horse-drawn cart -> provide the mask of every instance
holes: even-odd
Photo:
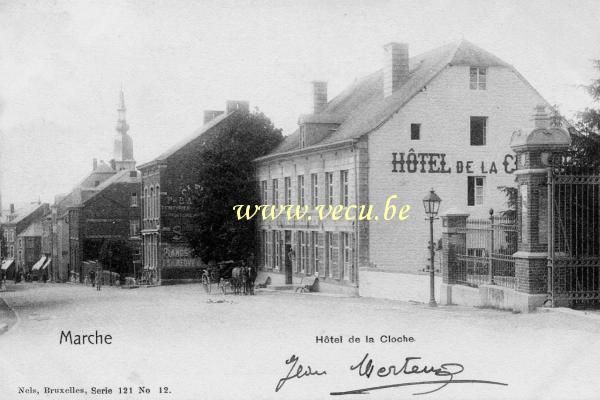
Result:
[[[211,293],[214,285],[226,295],[229,289],[234,294],[254,294],[254,283],[256,276],[256,269],[245,264],[245,262],[236,262],[232,260],[210,265],[202,272],[202,283],[207,293]]]
[[[204,288],[207,293],[211,293],[214,285],[225,294],[227,285],[231,278],[232,271],[236,264],[234,261],[226,261],[217,264],[209,265],[203,270],[201,279]]]

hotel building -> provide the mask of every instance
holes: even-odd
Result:
[[[301,221],[290,221],[285,218],[260,222],[258,228],[261,279],[268,274],[274,284],[296,283],[318,271],[320,289],[376,297],[407,299],[413,287],[428,289],[425,272],[428,265],[429,226],[425,219],[422,200],[432,187],[442,199],[441,212],[461,212],[484,219],[491,208],[497,211],[506,210],[506,197],[497,187],[514,185],[515,156],[509,146],[511,135],[517,129],[527,131],[533,128],[531,116],[536,105],[547,103],[513,66],[463,39],[411,58],[407,44],[391,43],[385,46],[382,69],[357,81],[330,101],[327,96],[327,83],[313,81],[313,114],[299,116],[299,128],[268,155],[257,159],[257,178],[264,204],[319,205],[372,205],[377,220],[319,220],[314,212]],[[387,200],[397,207],[396,218],[383,220]],[[398,220],[398,212],[403,205],[410,205],[406,220]],[[441,223],[436,221],[434,244],[441,236]]]

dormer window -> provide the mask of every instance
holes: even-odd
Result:
[[[306,139],[305,126],[303,125],[301,126],[300,127],[300,134],[299,132],[300,139],[299,137],[300,142],[299,144],[300,148],[304,148],[306,145]]]
[[[477,67],[470,67],[470,90],[486,90],[487,84],[487,68]]]

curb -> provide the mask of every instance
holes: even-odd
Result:
[[[7,311],[9,320],[8,323],[0,323],[0,336],[9,332],[13,328],[19,324],[20,320],[18,315],[6,302],[3,298],[0,298],[0,309],[4,307]]]
[[[600,313],[596,312],[591,312],[583,310],[575,310],[570,308],[564,307],[557,307],[555,308],[543,308],[544,312],[559,313],[590,319],[600,321]]]

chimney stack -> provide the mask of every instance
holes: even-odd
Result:
[[[320,113],[326,108],[328,100],[327,87],[327,82],[323,81],[312,81],[313,89],[313,113],[316,114]]]
[[[384,97],[387,97],[391,95],[407,81],[409,74],[409,57],[408,44],[392,42],[384,46],[383,88]]]
[[[218,116],[224,113],[224,111],[212,110],[205,110],[204,113],[204,118],[203,123],[206,124]]]
[[[240,110],[248,112],[249,110],[249,103],[248,101],[228,100],[226,102],[226,113],[228,114],[237,110]]]
[[[93,158],[93,171],[95,171],[96,170],[98,165],[97,160],[96,158]]]
[[[11,203],[10,206],[10,214],[14,214],[15,212],[15,208],[14,203]]]
[[[546,108],[544,104],[539,104],[535,107],[534,122],[535,128],[548,128],[549,126],[549,118],[546,112]]]

